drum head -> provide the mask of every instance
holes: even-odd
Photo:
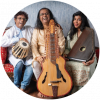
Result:
[[[24,49],[28,49],[29,47],[29,43],[28,43],[24,41],[20,41],[19,44],[20,47]]]

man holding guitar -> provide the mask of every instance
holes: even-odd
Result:
[[[59,27],[57,27],[57,23],[54,17],[53,16],[52,12],[47,8],[42,8],[38,13],[36,25],[34,30],[33,33],[31,45],[32,45],[32,53],[34,58],[33,61],[33,71],[37,80],[38,80],[39,77],[41,72],[41,64],[45,61],[45,57],[47,57],[46,44],[46,38],[47,40],[46,34],[48,34],[48,29],[50,20],[53,19],[56,24],[57,31],[58,37],[57,36],[58,43],[57,43],[59,47],[59,52],[61,55],[64,51],[65,47],[65,40],[64,36],[62,32],[62,29]],[[39,85],[45,84],[46,82],[47,76],[48,78],[48,74],[47,72],[44,76],[43,74],[42,83],[43,84],[39,83]],[[49,96],[49,95],[42,93],[39,92],[38,95],[38,97],[42,97]],[[38,89],[40,92],[39,88],[38,86]],[[58,67],[57,67],[58,69],[60,68]],[[48,93],[48,90],[47,91]]]

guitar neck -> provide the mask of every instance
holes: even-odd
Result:
[[[55,32],[55,26],[54,22],[50,22],[52,23],[49,23],[49,32],[46,36],[46,58],[49,58],[52,63],[55,64],[56,64],[56,60],[59,56],[59,52],[58,43],[58,39],[57,32]]]

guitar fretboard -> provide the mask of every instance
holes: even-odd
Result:
[[[56,60],[59,56],[59,52],[58,43],[58,37],[56,32],[55,31],[55,26],[54,22],[51,22],[49,25],[49,31],[50,31],[46,36],[46,58],[49,58],[52,63],[55,64],[56,64]]]

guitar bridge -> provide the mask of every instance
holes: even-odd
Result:
[[[60,81],[50,81],[50,83],[58,83],[62,81]]]

